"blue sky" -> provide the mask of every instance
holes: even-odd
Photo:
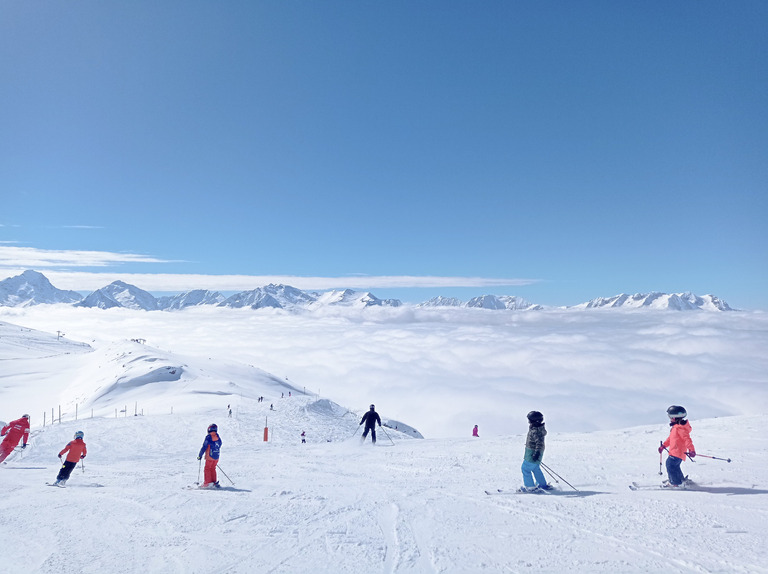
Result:
[[[0,277],[28,267],[69,276],[68,288],[92,289],[85,273],[138,276],[137,286],[159,291],[144,275],[176,275],[193,287],[241,288],[250,278],[314,278],[296,286],[369,288],[378,296],[420,301],[435,295],[515,294],[540,304],[576,304],[598,296],[650,291],[713,293],[740,308],[768,309],[768,5],[764,2],[627,2],[279,1],[74,3],[41,0],[0,4]],[[238,277],[232,285],[200,276]]]

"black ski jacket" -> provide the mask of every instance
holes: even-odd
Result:
[[[364,423],[366,424],[366,428],[374,428],[377,422],[380,427],[381,425],[381,420],[379,414],[372,410],[370,410],[364,414],[360,422],[360,426]]]

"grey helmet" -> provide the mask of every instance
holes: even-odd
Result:
[[[667,410],[668,415],[671,420],[678,419],[684,419],[687,417],[687,413],[684,407],[677,405],[671,405]]]
[[[84,434],[83,431],[77,431],[74,435],[74,439],[82,439],[84,438]]]

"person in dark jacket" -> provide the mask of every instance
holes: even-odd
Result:
[[[377,422],[380,428],[381,426],[381,420],[379,414],[375,410],[375,405],[371,404],[368,412],[364,414],[358,426],[365,424],[366,425],[360,442],[364,441],[370,431],[371,432],[372,444],[376,444],[376,435],[375,426]]]
[[[521,467],[524,485],[520,490],[524,492],[533,492],[538,489],[547,490],[553,489],[547,483],[541,469],[541,464],[545,447],[545,437],[547,433],[543,420],[543,414],[537,411],[530,411],[527,416],[529,423],[529,430],[526,439],[524,459]],[[536,484],[533,483],[535,478]]]

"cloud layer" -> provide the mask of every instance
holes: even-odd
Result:
[[[310,317],[269,310],[193,309],[178,313],[80,309],[63,306],[0,309],[0,320],[51,332],[63,330],[68,338],[88,342],[143,337],[151,345],[180,354],[228,359],[262,368],[299,386],[358,410],[373,402],[388,416],[415,426],[429,437],[466,435],[476,423],[487,436],[525,433],[525,413],[534,409],[544,412],[553,429],[562,430],[608,429],[663,422],[669,404],[684,404],[693,418],[768,412],[768,315],[760,313],[713,313],[562,311],[503,313],[472,309],[332,309]]]

